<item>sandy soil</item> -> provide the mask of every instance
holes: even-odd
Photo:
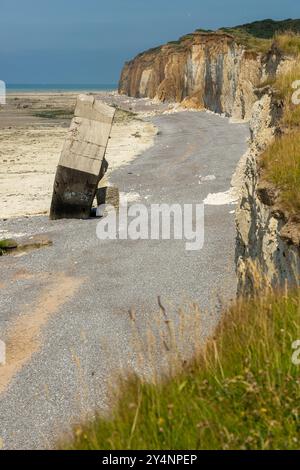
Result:
[[[0,218],[7,218],[28,215],[47,214],[50,206],[53,184],[56,168],[75,104],[76,95],[70,93],[58,94],[33,93],[9,95],[7,105],[0,110]],[[109,163],[108,177],[113,170],[129,162],[153,144],[153,140],[156,130],[153,125],[129,115],[121,115],[116,119],[108,146],[106,158]],[[103,93],[103,100],[110,103],[113,97],[112,93]],[[54,115],[50,119],[49,113]]]

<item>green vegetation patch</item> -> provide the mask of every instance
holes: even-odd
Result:
[[[32,114],[36,117],[48,119],[72,119],[75,112],[69,109],[49,109],[45,110],[40,110]]]
[[[196,29],[195,33],[211,34],[224,33],[232,35],[236,41],[238,43],[250,50],[259,53],[265,53],[269,51],[272,44],[277,36],[287,32],[291,35],[300,35],[300,20],[289,19],[281,21],[275,21],[271,19],[264,20],[233,27],[223,27],[216,31],[200,28]],[[280,46],[285,53],[292,55],[296,55],[298,52],[298,45],[295,45],[291,37],[290,40],[284,43],[281,43]],[[166,44],[180,47],[184,41],[190,39],[192,40],[195,35],[194,32],[181,37],[177,40],[171,41]],[[148,50],[146,53],[159,52],[162,46]],[[136,57],[143,55],[143,52]]]
[[[208,29],[199,28],[195,30],[196,32],[203,33],[212,33],[215,31]]]
[[[279,21],[275,21],[271,19],[264,19],[266,20],[259,21],[237,26],[230,29],[241,31],[255,37],[263,39],[273,39],[274,35],[289,31],[296,33],[300,33],[300,19],[290,19]],[[221,28],[225,31],[231,28]]]
[[[0,256],[7,253],[10,250],[16,249],[18,247],[18,243],[15,240],[11,239],[3,239],[5,240],[0,240]]]
[[[300,208],[300,131],[293,131],[275,140],[262,155],[261,163],[263,171],[263,175],[280,190],[280,200],[284,207],[286,209],[292,214],[300,214]]]
[[[223,32],[232,35],[237,43],[243,45],[248,49],[258,53],[265,53],[269,50],[272,45],[273,39],[265,39],[253,36],[242,29],[234,28],[225,28],[218,31]]]
[[[285,54],[287,55],[296,57],[300,55],[300,34],[296,34],[292,32],[288,31],[288,32],[280,34],[275,35],[275,43],[280,50]]]
[[[128,111],[119,107],[116,105],[111,105],[116,108],[116,110],[114,118],[114,124],[125,124],[130,122],[134,120],[141,120],[139,119],[137,114],[131,111]]]
[[[300,213],[300,109],[300,105],[294,102],[293,96],[297,91],[297,98],[300,94],[293,86],[300,78],[300,61],[296,61],[294,65],[286,72],[278,75],[275,79],[270,80],[267,84],[271,85],[275,93],[279,99],[283,100],[284,106],[284,111],[281,123],[283,134],[275,139],[262,155],[260,160],[262,171],[262,177],[271,182],[279,191],[280,202],[289,213],[295,215]],[[298,39],[300,43],[300,37]]]
[[[230,28],[222,28],[218,31],[227,33],[232,35],[238,43],[245,45],[249,49],[258,52],[266,53],[270,48],[275,38],[278,44],[278,47],[285,53],[291,55],[297,55],[299,52],[299,37],[297,37],[300,33],[300,20],[290,20],[276,21],[269,19],[259,21]],[[287,32],[290,34],[285,34]]]

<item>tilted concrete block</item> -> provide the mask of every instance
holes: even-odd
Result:
[[[74,116],[63,147],[56,174],[54,185],[50,215],[51,219],[68,218],[88,218],[98,185],[106,170],[107,164],[104,158],[115,112],[114,108],[107,105],[91,95],[78,95]]]

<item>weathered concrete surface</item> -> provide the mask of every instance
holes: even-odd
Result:
[[[54,245],[18,258],[6,257],[0,259],[1,308],[0,323],[1,339],[10,339],[10,344],[21,361],[21,367],[12,359],[12,369],[6,370],[0,402],[1,436],[5,448],[43,448],[53,446],[57,438],[75,422],[82,419],[96,408],[102,410],[109,410],[108,393],[110,382],[120,368],[143,374],[148,373],[148,364],[140,362],[128,313],[129,308],[135,309],[137,329],[144,338],[158,320],[157,295],[170,313],[170,318],[176,320],[178,306],[186,308],[192,302],[198,302],[202,308],[202,327],[198,338],[203,339],[211,332],[219,318],[221,301],[228,302],[236,293],[234,257],[235,234],[233,205],[206,206],[205,213],[205,241],[203,250],[196,252],[186,252],[184,240],[166,241],[99,241],[96,236],[96,220],[66,220],[52,221],[44,217],[8,220],[0,225],[11,233],[47,233]],[[128,195],[136,195],[148,208],[151,203],[200,203],[210,193],[224,192],[229,189],[232,174],[240,157],[247,148],[248,127],[243,124],[233,125],[226,119],[204,113],[187,112],[150,118],[160,131],[153,146],[128,165],[112,173],[112,182]],[[191,332],[187,323],[186,330],[189,344]],[[27,347],[23,349],[25,337],[32,339],[26,342]],[[144,106],[144,111],[151,110],[151,106]],[[122,106],[123,98],[116,98]],[[126,106],[136,107],[130,101]],[[155,365],[159,368],[161,356]],[[215,179],[205,177],[214,175]]]
[[[64,144],[58,166],[54,184],[53,195],[50,213],[50,218],[54,219],[63,218],[88,218],[99,181],[103,176],[106,170],[106,166],[104,158],[113,120],[115,109],[103,103],[93,96],[87,95],[79,95],[75,110],[75,114],[70,127],[69,132]]]

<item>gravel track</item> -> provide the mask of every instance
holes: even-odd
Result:
[[[96,236],[96,218],[85,221],[68,220],[50,221],[44,216],[13,219],[1,222],[1,229],[8,233],[45,234],[53,241],[53,246],[34,251],[19,257],[6,256],[0,259],[1,310],[0,315],[0,339],[6,340],[9,353],[8,366],[0,367],[0,434],[5,449],[32,449],[53,447],[57,439],[74,424],[96,409],[109,410],[108,389],[118,368],[133,370],[139,373],[147,373],[147,366],[140,366],[132,347],[132,331],[128,311],[134,307],[140,330],[145,333],[148,322],[154,322],[158,312],[157,297],[161,296],[162,301],[172,316],[176,309],[190,301],[197,302],[206,313],[204,324],[203,338],[211,332],[220,315],[220,297],[224,303],[235,297],[236,283],[234,268],[234,254],[235,236],[233,205],[205,206],[205,242],[202,251],[186,252],[184,241],[108,241],[99,241]],[[153,203],[201,203],[209,193],[227,192],[236,165],[247,147],[248,126],[244,124],[230,124],[228,119],[203,112],[178,112],[180,113],[155,115],[147,119],[155,124],[159,131],[153,146],[129,164],[113,172],[110,180],[126,193],[138,194],[138,201],[148,206]]]

